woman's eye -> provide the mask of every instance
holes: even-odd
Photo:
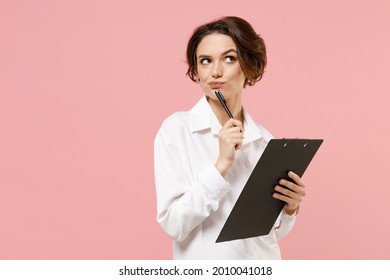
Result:
[[[236,61],[236,58],[233,56],[227,56],[225,60],[228,62],[232,62]]]
[[[210,64],[210,59],[204,58],[200,60],[200,63],[204,65],[206,65]]]

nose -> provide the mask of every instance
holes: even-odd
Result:
[[[222,63],[215,63],[213,68],[212,71],[212,77],[215,78],[219,78],[223,76],[223,68],[221,64]]]

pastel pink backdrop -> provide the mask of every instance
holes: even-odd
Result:
[[[245,91],[244,104],[255,119],[279,137],[325,138],[325,142],[304,176],[309,194],[304,202],[293,233],[280,242],[284,259],[388,259],[390,255],[390,226],[388,215],[390,189],[388,175],[390,152],[390,96],[389,76],[390,54],[390,2],[386,0],[361,1],[351,0],[325,1],[223,1],[117,1],[76,0],[64,1],[21,1],[1,0],[0,8],[0,259],[171,259],[171,242],[156,223],[156,203],[153,167],[153,143],[155,135],[164,118],[173,112],[190,109],[202,95],[201,90],[185,76],[185,46],[194,26],[224,15],[236,15],[246,18],[265,39],[268,48],[269,64],[263,81]]]

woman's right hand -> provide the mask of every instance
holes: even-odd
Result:
[[[242,145],[243,139],[243,126],[240,120],[233,119],[229,119],[224,125],[219,132],[218,136],[219,142],[219,156],[215,165],[218,171],[224,177],[233,164],[235,157],[236,151],[240,149]]]

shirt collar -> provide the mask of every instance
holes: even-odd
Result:
[[[190,123],[191,132],[193,133],[202,131],[203,130],[211,129],[211,131],[214,135],[218,135],[219,131],[222,127],[213,111],[212,110],[207,100],[206,96],[203,96],[193,108],[189,111]],[[256,124],[248,112],[243,107],[244,121],[244,144],[250,142],[257,140],[263,137],[265,141],[269,142],[272,138],[272,135],[264,128]]]
[[[207,101],[206,96],[203,96],[197,103],[189,112],[190,124],[191,131],[192,133],[201,131],[207,129],[211,128],[211,124],[212,114],[215,117],[214,113],[213,113],[211,108]]]

